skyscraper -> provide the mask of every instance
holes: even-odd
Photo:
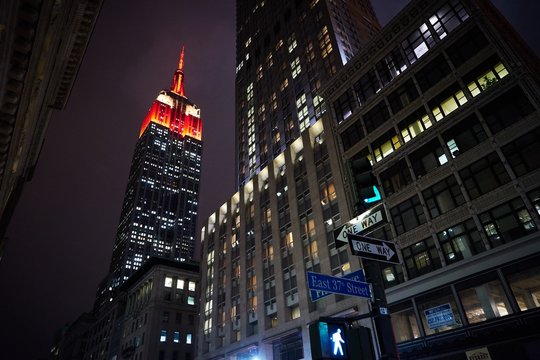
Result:
[[[121,284],[151,256],[169,258],[178,261],[185,261],[193,258],[202,147],[202,124],[199,108],[188,100],[184,92],[184,74],[183,70],[184,50],[182,49],[177,69],[174,74],[170,89],[161,91],[151,106],[143,121],[133,157],[109,272],[109,286],[116,287]]]
[[[316,94],[323,84],[379,31],[380,27],[369,0],[349,1],[293,1],[283,0],[265,1],[237,0],[237,29],[236,52],[237,56],[236,81],[236,154],[239,185],[243,185],[274,159],[306,129],[320,119],[326,109],[321,97]]]

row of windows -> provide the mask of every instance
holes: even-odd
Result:
[[[172,288],[174,283],[175,283],[175,288],[181,290],[185,289],[185,285],[186,281],[182,279],[175,278],[168,276],[165,277],[164,286],[167,288]],[[193,281],[188,281],[188,288],[187,286],[188,291],[195,291],[196,289],[196,283]]]
[[[478,222],[485,236],[484,241],[473,218],[454,225],[436,234],[436,236],[427,238],[412,245],[402,249],[403,265],[410,279],[426,274],[442,267],[443,261],[448,265],[509,242],[513,241],[538,230],[521,197],[512,200],[499,205],[478,215]],[[421,211],[415,201],[410,201],[418,198],[415,197],[405,202],[410,207],[401,206],[402,213],[393,209],[392,215],[397,230],[396,219],[400,219],[399,226],[409,226],[413,223],[417,224],[426,219],[418,215]],[[382,271],[386,286],[395,285],[403,280],[400,276],[401,271],[395,267]],[[536,211],[540,216],[540,188],[527,194]]]
[[[397,342],[403,342],[475,324],[516,313],[540,307],[540,292],[536,285],[540,280],[540,267],[538,267],[538,259],[533,259],[528,261],[503,268],[500,273],[493,271],[431,292],[408,301],[390,306],[392,324],[395,336]]]
[[[171,339],[173,343],[180,343],[181,341],[181,333],[178,331],[173,331],[171,335]],[[161,330],[159,339],[161,343],[167,342],[168,333],[167,330],[162,329],[164,330]],[[192,344],[192,340],[193,336],[192,333],[187,333],[185,336],[185,343],[188,344]]]
[[[403,40],[400,47],[396,47],[391,51],[371,69],[366,72],[361,78],[334,103],[334,107],[338,124],[345,120],[390,82],[397,77],[411,65],[428,52],[435,44],[434,33],[441,40],[445,38],[447,34],[468,18],[468,15],[459,1],[451,0],[429,18],[429,22],[424,23]],[[418,96],[415,90],[408,91],[403,89],[412,89],[411,84],[395,92],[389,101],[397,107],[407,105],[400,103],[399,96],[411,97],[406,102]],[[366,125],[367,131],[370,131],[369,126]],[[449,74],[449,70],[444,73]]]

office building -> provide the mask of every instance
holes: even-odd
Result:
[[[540,353],[539,310],[540,252],[540,163],[539,60],[496,9],[488,1],[450,0],[446,1],[411,1],[383,30],[370,46],[355,57],[324,87],[321,95],[332,110],[338,145],[345,170],[353,159],[365,157],[370,159],[381,190],[388,223],[368,236],[395,241],[400,251],[401,264],[381,266],[390,313],[401,359],[538,358]],[[348,193],[354,192],[350,181],[344,186]],[[355,202],[354,196],[349,196],[349,207]]]
[[[236,151],[238,184],[243,185],[262,170],[306,129],[320,119],[326,108],[318,93],[322,85],[370,39],[381,29],[369,0],[333,1],[320,0],[298,1],[277,0],[269,1],[237,0],[236,77]]]
[[[182,49],[177,70],[176,69],[170,89],[161,91],[152,105],[143,121],[132,162],[109,272],[108,286],[114,288],[120,285],[151,256],[167,258],[177,261],[193,260],[194,252],[202,146],[202,124],[199,108],[187,99],[184,92],[184,74],[183,70],[184,50]]]

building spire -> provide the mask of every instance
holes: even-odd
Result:
[[[180,56],[177,70],[175,72],[171,86],[171,91],[172,91],[182,96],[186,96],[184,94],[184,75],[183,71],[184,63],[184,46],[182,46],[182,48]]]

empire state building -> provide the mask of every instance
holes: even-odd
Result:
[[[202,122],[200,116],[200,109],[187,98],[184,91],[184,50],[183,47],[176,72],[175,71],[170,89],[160,91],[143,121],[133,157],[119,223],[107,283],[114,288],[120,285],[150,257],[159,257],[172,259],[178,261],[189,261],[193,259],[194,252],[202,146]]]

